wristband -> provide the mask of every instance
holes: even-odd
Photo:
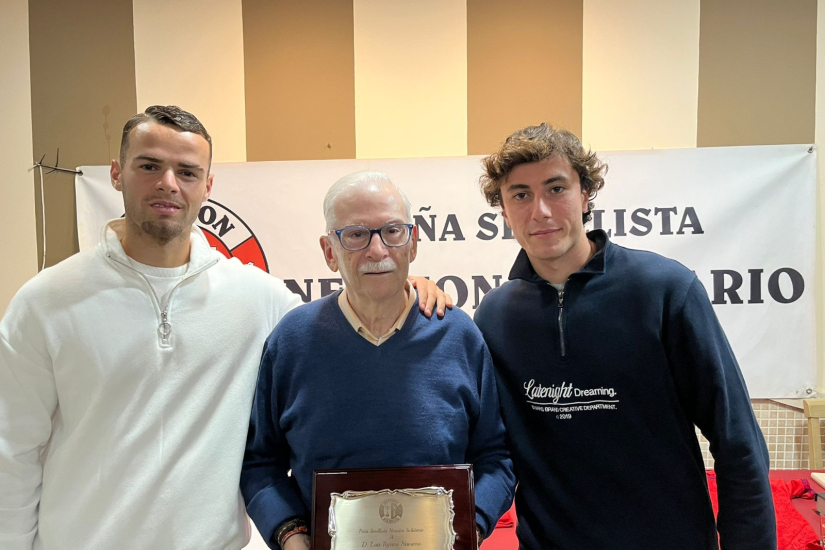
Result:
[[[286,540],[293,535],[301,533],[305,534],[308,533],[308,527],[305,521],[299,518],[294,518],[287,521],[277,530],[276,541],[282,549]]]

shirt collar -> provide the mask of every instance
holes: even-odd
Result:
[[[606,257],[613,245],[604,230],[599,229],[587,232],[587,238],[596,244],[596,252],[590,259],[577,273],[592,275],[603,273],[606,268]],[[509,274],[509,280],[521,279],[533,282],[545,282],[535,271],[525,250],[521,249]]]
[[[409,312],[417,299],[416,293],[414,292],[410,283],[406,282],[404,289],[406,293],[407,302],[399,317],[393,325],[385,334],[378,336],[373,335],[362,322],[349,303],[347,297],[346,289],[343,290],[338,297],[338,304],[342,312],[347,320],[356,332],[376,346],[380,345],[397,332],[401,330],[405,322]]]

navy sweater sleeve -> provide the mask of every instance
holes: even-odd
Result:
[[[515,486],[515,477],[505,438],[505,431],[501,417],[499,401],[491,357],[486,346],[482,342],[478,349],[479,361],[482,365],[479,387],[480,400],[479,413],[475,426],[472,426],[467,455],[468,462],[472,463],[475,482],[476,520],[478,525],[485,537],[491,534],[498,520],[512,505]]]
[[[777,544],[775,516],[768,474],[769,458],[763,436],[755,418],[744,380],[734,355],[713,310],[706,293],[698,279],[694,279],[687,292],[682,306],[672,313],[667,341],[669,358],[680,401],[689,417],[709,441],[717,476],[719,506],[717,524],[722,550],[753,549],[775,550]]]
[[[280,548],[273,536],[277,528],[291,518],[301,518],[309,523],[309,516],[294,477],[288,476],[290,447],[278,423],[278,398],[274,382],[274,370],[277,360],[277,340],[271,335],[264,348],[249,426],[246,449],[243,461],[240,484],[248,513],[270,548],[276,549]]]

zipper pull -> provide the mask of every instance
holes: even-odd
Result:
[[[561,355],[563,358],[566,354],[566,350],[564,334],[563,319],[563,310],[564,292],[563,288],[560,290],[558,290],[558,322],[560,345],[560,349]]]
[[[168,321],[168,316],[167,311],[163,310],[161,314],[161,322],[158,327],[158,333],[161,339],[162,344],[167,345],[169,344],[169,338],[171,334],[172,328],[171,324]]]

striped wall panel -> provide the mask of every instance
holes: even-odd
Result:
[[[355,157],[355,86],[352,0],[243,0],[243,28],[247,130],[246,137],[247,157],[248,161],[281,160],[300,160]]]
[[[29,43],[29,17],[27,0],[6,0],[0,19],[0,79],[3,83],[3,98],[0,102],[0,119],[3,123],[0,127],[0,164],[5,168],[0,184],[3,193],[0,202],[0,216],[4,223],[4,237],[0,242],[0,255],[3,259],[3,275],[0,279],[0,318],[4,313],[8,304],[21,285],[37,272],[37,253],[33,175],[29,170],[32,158],[31,97]]]
[[[468,52],[468,154],[483,154],[492,150],[513,131],[522,127],[544,121],[566,128],[580,136],[582,128],[582,61],[583,9],[582,0],[467,0]]]
[[[397,157],[459,156],[467,154],[467,34],[465,0],[419,0],[415,2],[397,1],[353,0],[354,13],[356,137],[356,154],[358,158]]]
[[[61,166],[75,167],[84,164],[108,164],[118,153],[122,126],[136,111],[135,51],[133,44],[132,0],[113,0],[102,3],[95,0],[80,0],[69,2],[54,0],[29,0],[29,33],[33,154],[39,160],[45,153],[46,161],[55,162],[58,148]],[[47,224],[47,250],[46,265],[53,265],[77,250],[73,178],[71,174],[52,173],[44,180]],[[38,247],[42,242],[40,219],[38,208]]]
[[[151,105],[160,104],[176,104],[196,114],[206,127],[217,139],[213,140],[213,161],[218,162],[241,162],[246,160],[246,120],[244,104],[243,24],[240,0],[174,0],[133,0],[134,14],[134,66],[138,109],[142,110]]]
[[[63,164],[106,164],[118,147],[120,126],[136,111],[154,103],[176,103],[200,116],[215,139],[215,161],[438,156],[488,153],[516,128],[544,121],[571,129],[597,150],[809,142],[814,140],[816,94],[817,0],[730,0],[722,3],[703,0],[459,0],[216,0],[208,1],[114,0],[110,2],[29,0],[33,154],[60,151]],[[71,179],[48,182],[49,265],[75,252]]]
[[[583,90],[582,96],[583,110],[582,137],[595,150],[695,147],[698,95],[699,53],[699,0],[587,0],[584,5]]]
[[[699,78],[698,146],[749,145],[813,142],[814,137],[815,103],[817,12],[817,0],[795,0],[789,3],[770,0],[702,0]]]

